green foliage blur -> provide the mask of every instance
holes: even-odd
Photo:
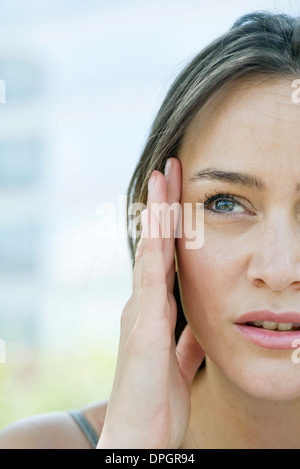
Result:
[[[102,350],[94,343],[90,343],[85,347],[81,346],[61,348],[61,350],[49,349],[31,349],[21,344],[12,344],[7,351],[7,364],[0,364],[0,429],[4,428],[11,423],[27,416],[54,411],[66,411],[85,406],[100,401],[106,401],[109,397],[115,369],[116,355],[114,350]]]

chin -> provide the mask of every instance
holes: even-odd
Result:
[[[277,378],[273,382],[269,381],[267,384],[265,381],[260,385],[254,386],[250,383],[244,383],[247,385],[243,385],[244,391],[249,395],[256,399],[264,401],[275,402],[286,402],[295,400],[300,398],[300,384],[295,385],[291,385],[283,382]]]
[[[284,402],[300,399],[300,364],[295,365],[290,359],[286,358],[260,359],[256,358],[251,360],[245,360],[242,364],[235,363],[232,369],[223,370],[233,385],[237,387],[244,393],[252,397],[263,401]]]

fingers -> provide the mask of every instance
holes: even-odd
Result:
[[[167,279],[168,292],[173,293],[174,284],[175,266],[174,255],[175,257],[175,233],[177,228],[179,217],[181,193],[181,164],[179,160],[175,158],[170,158],[171,166],[171,171],[166,177],[159,171],[153,171],[152,176],[148,182],[148,189],[147,208],[155,213],[160,221],[160,226],[164,232],[162,236],[169,235],[163,238],[163,245],[165,260],[165,268]],[[143,253],[143,241],[141,237],[137,246],[135,257],[135,265],[133,275],[133,287],[135,291],[140,282],[141,268],[141,260]],[[170,215],[170,234],[165,228],[167,225],[166,215]],[[152,228],[151,236],[157,236],[156,230]],[[166,205],[171,206],[171,213],[166,209]]]
[[[160,221],[160,225],[163,233],[164,252],[167,278],[168,292],[173,294],[175,269],[174,259],[175,251],[175,235],[178,224],[180,211],[181,189],[181,181],[182,177],[181,170],[181,162],[176,158],[169,158],[165,170],[165,176],[159,171],[153,171],[151,179],[154,183],[148,190],[147,208],[150,208],[157,216]]]
[[[177,358],[180,370],[182,374],[185,378],[190,387],[194,379],[196,373],[199,367],[203,361],[205,353],[198,342],[193,333],[189,325],[187,325],[181,335],[179,339],[176,351]]]
[[[158,220],[155,214],[148,210],[143,213],[142,247],[143,249],[141,275],[140,280],[141,284],[140,305],[140,322],[147,331],[147,323],[150,328],[154,321],[166,320],[167,294],[166,275],[164,253],[164,247],[162,235]],[[159,234],[157,238],[150,235],[153,231]]]
[[[133,274],[133,290],[132,297],[135,304],[135,314],[131,314],[129,321],[132,329],[139,314],[138,311],[142,311],[145,316],[153,319],[153,315],[150,311],[156,310],[156,317],[162,317],[165,312],[165,305],[162,304],[162,295],[168,296],[167,293],[173,294],[175,271],[175,234],[178,222],[179,209],[175,210],[173,216],[167,208],[175,202],[180,206],[181,190],[181,165],[179,160],[175,158],[171,158],[171,171],[165,176],[159,171],[153,171],[152,175],[148,182],[148,190],[147,209],[141,213],[143,218],[147,213],[147,217],[142,219],[143,233],[137,246],[135,257],[135,264]],[[169,237],[164,237],[163,231],[167,225],[166,221],[166,217],[170,217],[170,232],[164,233]],[[162,310],[164,305],[164,313]],[[154,309],[154,302],[156,306]]]
[[[142,212],[142,233],[136,251],[135,264],[133,274],[133,290],[130,302],[124,310],[122,315],[123,329],[126,335],[131,332],[138,322],[147,335],[155,320],[165,319],[167,296],[166,275],[162,233],[156,215],[147,209]],[[154,232],[158,233],[158,237],[150,236]]]
[[[174,158],[170,158],[171,167],[167,175],[165,171],[165,176],[167,183],[167,202],[170,208],[170,237],[165,239],[165,250],[166,266],[170,266],[167,272],[167,278],[168,292],[173,294],[175,273],[175,236],[181,212],[181,206],[180,205],[182,189],[182,171],[180,161]]]

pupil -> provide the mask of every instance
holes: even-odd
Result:
[[[234,207],[234,202],[232,201],[227,201],[223,200],[225,201],[220,201],[216,202],[217,206],[217,208],[222,210],[229,211],[233,209]]]

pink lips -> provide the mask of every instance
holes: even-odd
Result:
[[[287,331],[269,330],[249,325],[246,323],[257,321],[269,321],[279,323],[300,323],[300,314],[294,312],[276,313],[266,310],[255,311],[244,314],[236,321],[235,326],[244,337],[256,345],[266,349],[289,350],[295,348],[300,345],[300,331]]]

